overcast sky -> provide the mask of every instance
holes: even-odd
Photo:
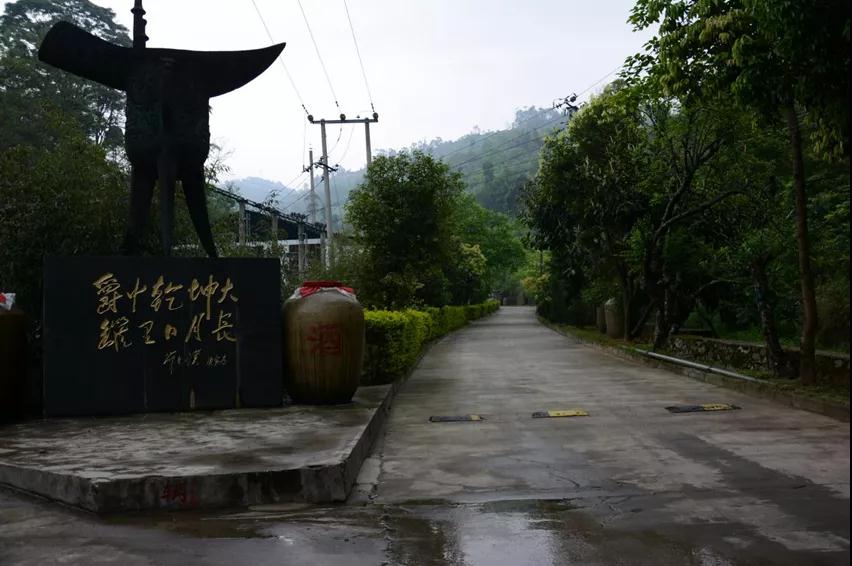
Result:
[[[373,149],[404,147],[421,140],[458,138],[478,126],[482,131],[503,128],[512,122],[515,109],[531,105],[550,106],[554,99],[585,90],[619,66],[627,56],[639,50],[650,34],[633,32],[627,21],[632,0],[526,0],[347,0],[379,121],[371,128]],[[305,160],[303,147],[312,145],[318,155],[320,144],[319,126],[307,123],[297,95],[278,61],[260,77],[237,91],[212,99],[211,132],[214,140],[230,151],[231,177],[258,176],[287,183],[297,177]],[[342,0],[301,0],[340,105],[338,110],[315,51],[297,0],[255,0],[275,41],[288,43],[281,57],[314,118],[334,118],[342,111],[349,117],[370,114],[370,105]],[[148,46],[204,50],[236,50],[262,47],[271,43],[251,0],[146,0]],[[330,161],[355,170],[365,163],[363,126],[346,126],[338,143],[339,128],[329,129]],[[96,4],[111,8],[126,27],[132,29],[132,0],[93,0]]]

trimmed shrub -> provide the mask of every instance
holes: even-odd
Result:
[[[482,304],[484,310],[483,314],[490,314],[497,311],[500,306],[500,301],[495,299],[489,299]]]
[[[464,306],[443,306],[441,310],[442,325],[444,330],[444,334],[458,329],[462,327],[467,323],[467,319]]]
[[[364,370],[361,385],[372,385],[388,383],[403,375],[412,359],[411,352],[419,350],[420,344],[416,343],[417,333],[416,325],[411,317],[402,312],[384,311],[365,311],[365,351]]]
[[[422,312],[424,312],[430,316],[430,331],[428,339],[430,341],[442,336],[447,333],[442,326],[441,309],[437,307],[425,307]]]
[[[466,325],[470,321],[495,311],[499,306],[499,301],[492,300],[477,305],[434,307],[428,307],[423,310],[408,309],[403,311],[369,310],[365,311],[365,359],[361,385],[375,385],[389,383],[403,376],[416,360],[424,344]]]

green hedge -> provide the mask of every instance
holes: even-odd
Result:
[[[470,321],[495,311],[499,308],[499,301],[491,300],[481,304],[461,306],[427,307],[422,310],[408,309],[403,311],[365,310],[366,334],[364,371],[361,382],[363,386],[388,383],[404,375],[418,357],[422,347],[426,343],[464,326]]]

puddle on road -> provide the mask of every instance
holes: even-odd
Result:
[[[304,504],[262,505],[235,512],[137,514],[105,518],[111,524],[151,528],[194,538],[236,539],[269,538],[281,540],[296,551],[301,548],[315,552],[323,548],[343,553],[348,546],[357,543],[371,545],[384,556],[387,564],[397,566],[462,565],[514,566],[526,564],[547,565],[673,564],[684,565],[724,565],[730,562],[705,549],[674,541],[658,533],[643,530],[623,531],[603,526],[593,514],[566,500],[530,500],[526,499],[465,504],[436,500],[409,501],[391,505],[339,506],[315,506]]]

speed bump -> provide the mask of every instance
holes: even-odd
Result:
[[[539,411],[532,413],[532,418],[547,418],[570,417],[575,417],[588,416],[588,412],[580,409],[572,409],[570,410],[542,411]]]
[[[712,403],[708,404],[691,405],[675,406],[665,407],[669,412],[674,413],[707,412],[716,411],[738,410],[742,408],[738,406],[730,404]]]
[[[441,416],[430,416],[429,419],[430,422],[457,422],[476,421],[480,421],[484,420],[482,416],[474,414],[469,415]]]

